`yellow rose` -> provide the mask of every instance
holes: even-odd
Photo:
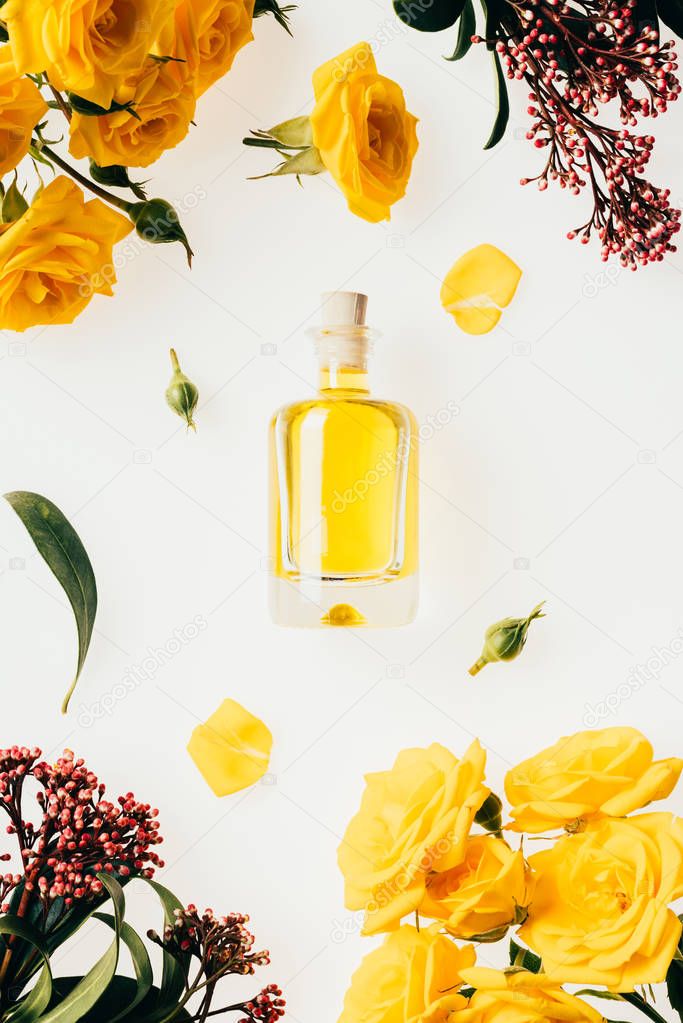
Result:
[[[47,111],[47,105],[34,83],[28,79],[19,75],[13,63],[11,47],[4,46],[0,48],[0,176],[14,169],[28,152],[33,129]]]
[[[464,861],[458,866],[444,872],[431,874],[427,879],[425,896],[418,912],[428,918],[444,921],[447,929],[456,937],[471,939],[476,936],[490,934],[490,940],[498,940],[512,924],[519,923],[523,910],[528,904],[531,893],[531,875],[521,851],[513,851],[503,840],[493,836],[471,836],[466,843]]]
[[[351,910],[365,909],[364,933],[369,934],[395,929],[406,914],[416,910],[424,898],[426,878],[432,870],[448,870],[463,862],[467,838],[476,813],[490,792],[483,784],[486,755],[476,739],[460,761],[441,745],[436,743],[427,748],[406,749],[399,754],[391,770],[367,775],[360,810],[349,824],[338,853],[338,862],[345,879],[345,904]]]
[[[255,0],[180,0],[173,19],[168,24],[157,43],[156,52],[181,58],[186,62],[194,78],[195,95],[199,97],[229,70],[238,51],[253,39],[252,28]]]
[[[648,740],[634,728],[614,727],[602,730],[582,732],[559,740],[555,745],[518,765],[507,774],[505,788],[514,821],[508,829],[520,832],[542,832],[564,827],[569,831],[581,830],[587,822],[605,817],[621,817],[654,801],[667,797],[676,785],[683,767],[683,760],[674,758],[653,762],[653,749]]]
[[[112,261],[112,247],[133,228],[130,221],[98,199],[85,202],[82,190],[68,178],[60,175],[41,191],[25,214],[15,222],[0,225],[0,328],[21,331],[38,324],[64,324],[72,322],[88,303],[94,293],[112,295],[111,285],[116,280]]]
[[[451,1013],[465,1008],[468,1002],[456,992],[462,981],[460,971],[474,964],[475,954],[472,946],[459,947],[450,939],[438,933],[438,925],[418,931],[412,926],[405,925],[387,937],[382,945],[365,956],[352,978],[338,1023],[447,1023]]]
[[[21,73],[47,71],[52,85],[75,93],[96,104],[109,108],[120,81],[143,63],[164,23],[172,14],[175,0],[8,0],[3,7],[2,17],[6,24],[17,70]]]
[[[415,117],[407,111],[401,86],[378,73],[369,43],[360,43],[322,66],[314,73],[313,82],[316,104],[310,117],[314,143],[326,168],[330,172],[345,195],[350,211],[371,222],[390,219],[390,207],[404,196],[418,144]]]
[[[141,69],[127,79],[115,96],[119,103],[134,102],[134,112],[124,110],[98,117],[82,115],[74,112],[70,125],[70,152],[77,158],[90,156],[101,166],[120,164],[129,167],[145,167],[155,162],[164,151],[177,145],[187,134],[194,114],[196,102],[191,79],[184,64],[174,62],[162,63],[150,58]]]
[[[668,905],[683,895],[683,820],[666,813],[651,813],[624,819],[608,819],[593,825],[584,833],[561,837],[552,848],[530,856],[530,863],[536,874],[536,886],[528,917],[519,933],[523,940],[541,956],[546,974],[555,981],[605,985],[610,991],[632,991],[636,985],[663,982],[681,936],[682,924]]]
[[[505,973],[497,970],[480,967],[463,969],[463,978],[467,984],[476,988],[467,1009],[452,1016],[451,1023],[602,1023],[602,1015],[587,1003],[565,991],[542,974],[535,975],[526,971]]]

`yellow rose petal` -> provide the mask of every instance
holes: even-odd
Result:
[[[186,748],[210,787],[217,796],[229,795],[255,784],[267,772],[272,745],[272,734],[265,724],[234,700],[227,698],[205,723],[196,727]]]
[[[446,276],[441,289],[441,301],[445,310],[453,315],[459,327],[467,333],[476,335],[487,333],[495,327],[501,317],[501,310],[512,301],[523,272],[507,255],[493,245],[483,244],[470,250],[458,259]]]

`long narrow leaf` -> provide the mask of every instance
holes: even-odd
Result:
[[[465,0],[465,4],[458,25],[458,33],[455,50],[452,55],[446,59],[450,61],[457,61],[463,58],[469,51],[472,45],[472,36],[475,32],[476,28],[476,19],[475,12],[472,0]]]
[[[95,1005],[114,977],[119,957],[121,927],[125,910],[125,900],[123,891],[120,885],[110,877],[104,874],[97,875],[109,893],[113,903],[115,922],[115,935],[112,944],[96,964],[56,1006],[41,1017],[41,1023],[76,1023]]]
[[[109,1018],[108,1023],[115,1023],[127,1016],[142,1002],[152,988],[153,982],[153,972],[148,953],[143,941],[134,929],[124,921],[121,925],[120,936],[130,953],[136,976],[137,986],[134,996],[128,1005],[117,1014]],[[103,922],[116,931],[116,918],[110,914],[102,913],[94,913],[94,918]]]
[[[157,1012],[149,1017],[150,1021],[163,1019],[168,1010],[176,1006],[185,989],[187,969],[190,957],[186,957],[184,968],[174,956],[164,952],[161,985]],[[182,904],[172,892],[157,882],[149,879],[144,879],[149,884],[159,897],[164,911],[164,923],[173,925],[175,921],[175,910],[183,908]]]
[[[485,151],[492,148],[503,138],[508,123],[510,110],[506,82],[498,54],[495,50],[491,51],[494,67],[494,75],[497,111],[491,133],[484,147]]]
[[[679,37],[683,37],[683,3],[679,0],[657,0],[657,14],[667,27]]]
[[[78,632],[78,658],[75,676],[62,704],[62,712],[66,713],[70,699],[83,667],[91,639],[97,607],[97,591],[94,573],[87,553],[77,533],[61,511],[47,498],[32,492],[17,491],[5,494],[5,498],[24,524],[39,552],[61,585],[72,607]]]
[[[52,993],[52,978],[49,958],[40,933],[26,921],[21,918],[8,914],[0,918],[0,934],[17,937],[30,944],[36,949],[42,961],[42,970],[36,983],[28,995],[13,1009],[5,1017],[7,1023],[33,1023],[40,1018],[50,1001]]]
[[[428,5],[418,0],[394,0],[394,9],[400,20],[410,27],[422,32],[437,32],[450,27],[455,24],[463,9],[464,0],[432,0]]]

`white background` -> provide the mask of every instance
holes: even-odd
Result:
[[[121,268],[115,299],[96,298],[75,325],[1,337],[1,490],[34,489],[55,501],[75,523],[95,566],[101,600],[92,648],[68,719],[58,709],[75,661],[74,624],[65,599],[9,507],[0,505],[2,649],[1,743],[40,744],[50,757],[69,745],[107,782],[111,796],[129,789],[160,808],[168,865],[159,878],[189,902],[251,912],[258,943],[269,947],[295,1023],[327,1023],[337,1018],[348,977],[372,941],[358,937],[358,920],[345,909],[335,850],[361,795],[363,773],[389,767],[401,747],[440,741],[458,754],[477,735],[489,750],[488,779],[499,790],[507,767],[564,735],[596,723],[600,702],[620,692],[600,724],[636,724],[652,739],[658,756],[681,754],[682,659],[653,653],[683,634],[683,354],[680,321],[683,260],[679,254],[636,274],[603,269],[596,249],[565,241],[565,232],[587,217],[589,199],[519,188],[518,179],[538,167],[538,155],[525,140],[525,90],[515,89],[507,139],[491,153],[481,150],[493,117],[491,71],[483,47],[455,66],[443,60],[455,33],[425,37],[400,27],[387,0],[307,0],[293,16],[294,40],[265,17],[228,76],[201,100],[191,137],[154,167],[152,192],[177,200],[197,258],[189,272],[180,247],[146,248]],[[384,332],[374,360],[374,391],[412,406],[421,424],[454,401],[460,414],[421,446],[422,588],[418,622],[395,632],[286,631],[270,624],[265,601],[267,420],[277,405],[312,393],[316,368],[304,327],[317,322],[320,291],[339,287],[370,294],[370,321]],[[386,225],[370,225],[353,217],[329,179],[246,181],[271,167],[270,153],[242,147],[243,134],[309,110],[313,68],[361,39],[376,41],[379,69],[403,84],[422,141],[407,196]],[[221,801],[213,796],[184,750],[191,731],[229,695],[266,720],[275,737],[270,783]],[[494,333],[478,339],[461,334],[439,304],[440,280],[459,254],[486,240],[505,250],[525,271],[516,298]],[[545,597],[549,607],[517,663],[487,668],[474,682],[466,673],[488,624],[506,615],[521,615]],[[674,108],[658,125],[652,179],[682,198],[683,110]],[[164,404],[170,343],[202,393],[197,436],[188,435]],[[199,614],[208,626],[93,724],[88,712]],[[150,897],[131,896],[140,927],[158,923]],[[99,937],[74,951],[69,967],[86,969]],[[633,673],[651,657],[649,678]]]

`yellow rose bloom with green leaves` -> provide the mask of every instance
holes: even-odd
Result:
[[[167,24],[157,42],[156,50],[159,54],[172,55],[185,61],[191,73],[197,98],[229,71],[238,52],[254,38],[252,30],[255,0],[180,0],[175,10],[174,16]]]
[[[0,176],[14,169],[28,152],[34,127],[43,117],[47,111],[48,107],[36,85],[29,79],[18,74],[13,61],[11,46],[0,46]]]
[[[683,895],[683,820],[667,813],[650,813],[624,819],[606,819],[591,826],[585,832],[560,838],[551,848],[532,855],[529,861],[536,875],[536,886],[527,919],[519,932],[523,941],[541,957],[545,972],[552,981],[604,986],[614,992],[632,991],[636,986],[663,982],[681,936],[682,924],[670,905]]]
[[[531,898],[532,880],[522,852],[512,850],[504,840],[491,835],[477,835],[467,839],[463,863],[449,870],[431,874],[427,879],[425,896],[419,908],[420,915],[443,922],[448,931],[455,936],[466,939],[487,935],[491,941],[501,939],[509,926],[520,922]]]
[[[407,111],[403,91],[397,83],[379,74],[370,44],[362,42],[324,64],[313,75],[315,106],[310,118],[313,142],[325,167],[340,187],[352,212],[371,223],[390,219],[391,206],[405,195],[418,143],[416,129],[417,119]]]
[[[121,103],[133,102],[133,108],[95,117],[74,112],[70,124],[70,151],[76,158],[91,157],[101,166],[119,164],[129,167],[146,167],[153,163],[167,150],[176,146],[187,134],[194,114],[196,103],[192,81],[185,64],[172,61],[165,63],[149,58],[142,68],[127,78],[116,94],[116,100]]]
[[[115,276],[112,260],[112,246],[131,232],[132,224],[128,219],[97,198],[86,202],[82,190],[68,178],[59,175],[40,192],[26,212],[16,221],[0,225],[0,328],[21,331],[39,324],[70,324],[96,294],[111,295]]]
[[[352,978],[338,1023],[446,1023],[459,1018],[459,1012],[467,1006],[466,999],[457,992],[462,982],[461,972],[475,963],[475,952],[471,945],[460,948],[450,939],[440,934],[438,925],[418,931],[413,926],[405,925],[387,937],[382,945],[365,956]]]
[[[625,727],[614,727],[601,730],[585,731],[561,739],[551,747],[517,765],[506,776],[505,789],[514,822],[507,827],[518,832],[538,833],[563,828],[572,831],[581,830],[588,822],[606,817],[622,817],[670,794],[678,781],[683,767],[683,760],[676,758],[655,761],[652,745],[637,729]]]
[[[48,73],[50,83],[58,89],[73,92],[91,102],[108,109],[120,84],[124,78],[143,64],[166,20],[172,16],[176,0],[7,0],[2,9],[2,18],[7,27],[15,63],[19,73]]]
[[[485,753],[476,739],[460,761],[438,742],[428,747],[402,750],[390,770],[366,775],[366,786],[359,811],[349,824],[338,852],[338,862],[345,879],[345,904],[349,910],[365,910],[364,933],[369,934],[395,929],[406,914],[416,910],[424,899],[427,875],[434,871],[443,871],[456,867],[464,861],[467,839],[476,813],[489,794],[484,782]]]
[[[484,967],[473,967],[463,969],[463,979],[476,989],[466,1009],[451,1016],[449,1023],[603,1023],[602,1015],[586,1002],[565,991],[545,975],[521,971],[504,972]]]

